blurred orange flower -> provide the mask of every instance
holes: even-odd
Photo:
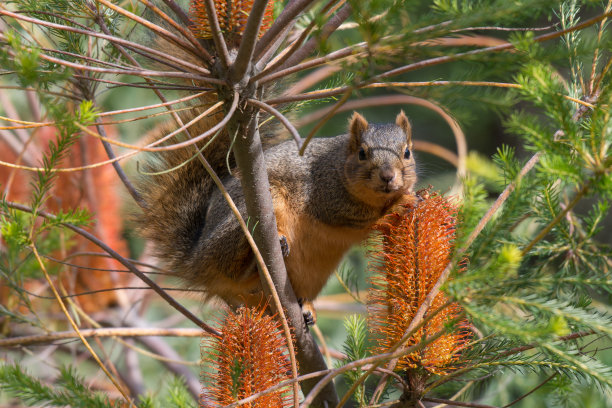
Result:
[[[403,207],[401,211],[390,214],[377,228],[382,234],[380,244],[371,257],[376,273],[372,279],[374,286],[370,294],[370,326],[372,331],[379,334],[375,352],[380,353],[386,352],[402,338],[419,308],[451,259],[451,254],[455,235],[457,206],[449,199],[439,195],[426,193],[415,205]],[[400,359],[397,366],[399,370],[421,367],[433,374],[446,374],[449,366],[458,359],[458,353],[471,336],[466,329],[467,321],[460,321],[454,330],[443,335],[420,350]],[[407,341],[406,346],[414,345],[444,329],[446,323],[459,317],[462,311],[459,305],[451,303],[433,317]],[[448,297],[441,291],[434,299],[425,317],[448,302]]]
[[[227,34],[242,34],[245,28],[248,17],[253,5],[254,0],[237,0],[233,1],[227,0],[222,1],[214,1],[215,8],[220,27],[223,32]],[[195,23],[194,33],[202,39],[208,39],[212,38],[211,27],[209,23],[205,5],[203,0],[193,0],[191,8],[192,17]],[[269,28],[272,22],[273,18],[274,1],[269,1],[266,8],[259,33],[260,36]]]
[[[204,341],[202,347],[203,363],[212,368],[212,373],[203,370],[203,376],[207,383],[208,391],[201,396],[201,406],[224,406],[265,390],[274,385],[291,378],[291,369],[286,340],[277,320],[265,312],[266,308],[251,308],[241,307],[235,312],[230,312],[220,326],[220,336]],[[292,406],[287,387],[267,394],[241,406],[251,408],[288,407]]]

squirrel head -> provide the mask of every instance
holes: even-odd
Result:
[[[405,195],[411,194],[416,180],[415,162],[412,152],[412,134],[410,122],[402,110],[397,116],[394,124],[369,124],[363,116],[356,112],[352,115],[349,125],[349,136],[347,158],[345,165],[345,176],[348,190],[357,198],[375,207],[385,207],[397,201]]]

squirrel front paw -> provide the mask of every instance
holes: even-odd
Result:
[[[280,235],[279,239],[281,247],[282,254],[284,258],[288,257],[290,253],[290,249],[289,244],[285,235]]]
[[[313,326],[316,322],[317,318],[313,303],[311,301],[301,298],[297,300],[301,307],[304,320],[307,326]]]

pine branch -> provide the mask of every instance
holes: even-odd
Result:
[[[32,376],[23,371],[19,365],[14,365],[2,364],[0,367],[0,388],[18,397],[25,402],[32,405],[40,405],[58,407],[72,406],[77,407],[106,408],[113,408],[115,405],[109,401],[108,397],[104,397],[99,394],[95,394],[82,386],[82,379],[76,378],[73,372],[69,369],[63,369],[60,379],[61,388],[51,388]]]

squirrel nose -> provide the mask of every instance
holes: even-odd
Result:
[[[392,169],[388,168],[384,168],[386,169],[381,169],[379,172],[379,176],[382,181],[386,183],[388,183],[392,181],[395,177],[395,173]]]

